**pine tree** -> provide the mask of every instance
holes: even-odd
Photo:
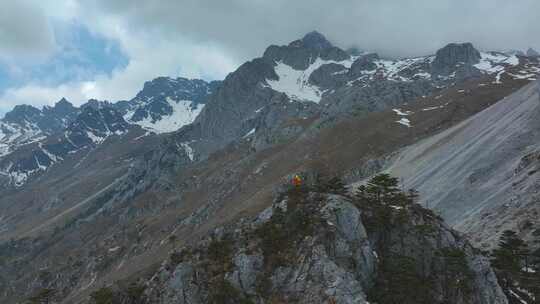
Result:
[[[127,291],[127,295],[130,304],[136,304],[143,303],[144,301],[144,295],[145,287],[136,283],[131,283],[127,288],[126,293]]]
[[[30,303],[35,304],[47,304],[52,303],[53,298],[56,294],[56,290],[49,288],[44,288],[37,292],[36,295],[32,296],[29,300]]]
[[[407,198],[411,204],[416,203],[418,203],[419,196],[419,192],[415,189],[409,189],[407,193]]]
[[[453,290],[458,290],[467,295],[471,292],[470,285],[472,278],[472,274],[468,266],[465,252],[458,248],[443,248],[438,252],[438,256],[442,259],[444,263],[443,275],[445,279],[444,296],[446,301],[453,302],[450,298]]]
[[[403,197],[404,195],[398,187],[399,182],[397,178],[393,177],[388,174],[380,174],[375,176],[364,186],[360,186],[356,193],[356,197],[360,200],[361,203],[365,203],[369,206],[378,205],[387,205],[391,204],[395,201],[397,197]]]
[[[529,259],[530,257],[530,261],[529,268],[525,270],[524,278],[522,284],[524,288],[531,292],[535,299],[534,304],[540,304],[540,248],[530,254]]]
[[[325,185],[326,192],[341,195],[347,195],[348,191],[346,186],[342,179],[336,176],[326,182]]]
[[[492,265],[498,270],[500,279],[502,279],[503,283],[506,288],[510,288],[513,284],[513,282],[519,279],[522,269],[525,265],[524,261],[526,261],[528,250],[526,243],[517,236],[516,232],[509,230],[505,230],[501,235],[497,249],[493,250],[492,255]]]
[[[103,287],[91,293],[90,297],[91,297],[93,303],[96,304],[113,304],[114,302],[114,293],[112,289],[107,287]]]
[[[168,238],[169,245],[170,243],[173,250],[176,249],[177,239],[176,235],[172,234],[168,237]]]

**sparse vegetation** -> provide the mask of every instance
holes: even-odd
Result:
[[[212,288],[210,289],[209,300],[209,304],[253,304],[255,303],[246,297],[237,289],[233,286],[225,279],[220,278],[216,280],[218,281],[212,283]]]
[[[437,250],[430,244],[429,239],[435,237],[437,229],[434,225],[438,219],[433,213],[417,204],[419,194],[413,189],[406,191],[400,190],[398,179],[387,174],[379,174],[371,179],[367,184],[359,187],[354,196],[353,202],[362,210],[362,220],[369,234],[374,240],[378,248],[379,271],[375,285],[368,293],[368,301],[383,304],[401,303],[406,304],[438,303],[437,298],[443,297],[443,303],[453,303],[460,299],[468,299],[471,286],[471,272],[467,264],[465,252],[460,248],[443,248],[438,250],[433,265],[427,265],[429,267],[442,266],[442,279],[433,277],[433,272],[428,272],[426,268],[426,263],[430,251]],[[405,250],[408,246],[405,239],[413,234],[421,247],[417,255],[406,254]],[[436,281],[440,286],[442,295],[437,294]],[[417,224],[413,224],[412,217]]]
[[[31,304],[47,304],[52,303],[54,299],[57,294],[57,290],[50,288],[44,288],[39,290],[36,294],[29,298],[28,301]]]
[[[317,202],[308,199],[308,187],[298,187],[300,188],[290,189],[287,193],[287,204],[285,212],[281,207],[275,207],[271,219],[256,230],[255,233],[261,240],[261,246],[264,256],[266,268],[270,270],[280,266],[284,266],[292,263],[294,259],[296,245],[303,240],[305,236],[312,234],[315,228],[315,225],[318,220],[316,216]]]
[[[114,293],[112,289],[108,287],[103,287],[91,293],[90,297],[93,304],[114,304]]]
[[[526,242],[521,239],[516,232],[509,230],[505,230],[501,235],[498,246],[491,254],[492,260],[492,266],[495,268],[499,283],[509,298],[520,301],[524,299],[529,303],[540,303],[540,249],[534,252],[531,252]],[[516,295],[521,299],[516,299]],[[524,289],[529,292],[523,292]]]

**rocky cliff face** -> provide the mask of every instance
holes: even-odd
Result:
[[[339,195],[312,193],[293,193],[279,201],[253,219],[244,219],[237,224],[217,229],[209,236],[196,245],[175,250],[168,261],[147,281],[146,302],[154,303],[244,303],[368,303],[377,295],[380,282],[399,278],[401,263],[410,263],[410,274],[399,279],[414,280],[419,277],[429,280],[430,288],[424,290],[413,282],[399,282],[387,293],[396,293],[404,286],[419,299],[423,297],[431,299],[431,303],[457,303],[494,304],[507,302],[486,259],[480,255],[458,234],[447,227],[432,213],[417,206],[412,206],[406,210],[393,209],[395,220],[382,245],[381,230],[366,229],[366,222],[373,219],[353,200]],[[450,266],[457,263],[454,257],[443,256],[443,252],[452,252],[461,257],[463,269],[459,270]],[[408,303],[406,296],[402,294],[402,303]],[[395,265],[389,269],[388,264]]]
[[[481,56],[480,52],[474,48],[471,43],[456,44],[452,43],[437,51],[435,58],[432,64],[433,72],[438,75],[442,75],[446,76],[460,69],[471,69],[472,66],[480,62]]]
[[[526,53],[527,56],[530,57],[539,57],[540,55],[540,53],[534,49],[533,48],[529,48]]]

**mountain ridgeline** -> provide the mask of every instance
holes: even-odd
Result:
[[[64,99],[51,107],[17,106],[0,121],[0,302],[19,303],[25,299],[55,303],[421,303],[508,303],[509,293],[523,288],[502,288],[485,255],[469,243],[491,250],[502,230],[516,228],[531,245],[540,225],[534,218],[537,183],[537,121],[539,57],[533,53],[479,51],[470,43],[449,43],[433,55],[392,60],[371,52],[341,50],[316,31],[285,46],[270,45],[261,56],[245,63],[220,82],[161,77],[145,83],[143,89],[131,100],[112,102],[92,100],[77,108]],[[289,188],[293,175],[301,176],[301,185]],[[482,152],[480,148],[495,143],[500,150]],[[376,174],[386,170],[400,178]],[[405,188],[419,189],[419,195]],[[507,192],[495,195],[497,188]]]

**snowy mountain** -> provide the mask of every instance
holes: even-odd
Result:
[[[32,106],[24,105],[17,106],[0,121],[0,176],[7,177],[7,183],[19,187],[25,184],[31,176],[45,172],[50,166],[63,160],[66,156],[89,146],[99,145],[112,135],[121,136],[130,130],[129,125],[136,125],[154,133],[173,132],[194,121],[203,108],[207,98],[219,87],[220,82],[216,81],[208,83],[202,80],[191,80],[183,78],[174,79],[166,77],[160,77],[146,83],[143,89],[132,100],[113,103],[105,101],[90,100],[79,108],[74,106],[63,98],[52,107],[45,106],[40,110]]]
[[[219,81],[209,82],[211,83],[196,79],[192,80],[184,78],[179,78],[175,79],[167,77],[159,77],[144,84],[144,88],[130,101],[118,103],[117,107],[125,113],[124,118],[131,123],[136,124],[150,131],[157,133],[163,133],[176,131],[183,126],[192,123],[204,106],[207,98],[211,94],[219,87]]]
[[[89,147],[94,147],[102,143],[112,136],[121,136],[125,134],[129,131],[130,125],[126,122],[118,111],[111,107],[96,108],[87,106],[89,107],[83,107],[82,111],[72,123],[61,133],[47,137],[38,141],[26,144],[17,150],[17,153],[10,154],[0,159],[0,178],[8,179],[4,183],[10,184],[19,187],[25,184],[29,178],[36,174],[45,172],[47,169],[56,163],[60,162],[70,155]]]
[[[522,57],[524,65],[515,72],[510,74],[511,69],[521,64],[518,56],[497,52],[478,52],[470,43],[458,44],[450,44],[438,51],[436,55],[413,58],[397,59],[381,59],[377,54],[371,53],[352,56],[338,51],[333,59],[322,54],[310,54],[309,61],[303,64],[291,62],[296,54],[296,50],[304,43],[302,39],[280,49],[279,55],[275,55],[275,51],[271,48],[264,54],[275,62],[274,70],[278,79],[266,79],[266,85],[276,91],[284,93],[292,100],[320,102],[322,98],[331,99],[333,95],[337,95],[348,87],[364,87],[369,86],[376,82],[387,80],[395,82],[411,83],[421,81],[431,81],[433,87],[441,88],[470,77],[479,77],[483,75],[496,75],[496,82],[500,81],[501,77],[505,74],[515,79],[522,79],[535,80],[540,70],[537,63],[526,65],[527,59]],[[312,32],[303,39],[309,39],[320,34]],[[330,45],[329,53],[335,49],[328,42],[320,44],[327,47]]]
[[[62,131],[78,114],[79,110],[65,99],[61,99],[53,107],[45,106],[41,110],[28,105],[21,105],[15,106],[13,110],[7,113],[4,118],[0,120],[0,157],[4,156],[14,151],[17,147],[41,140],[48,136]]]

